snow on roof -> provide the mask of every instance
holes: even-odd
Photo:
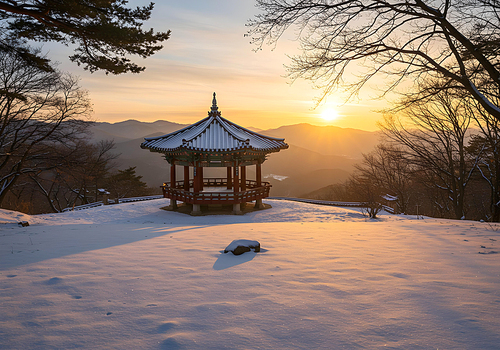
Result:
[[[214,93],[213,103],[208,116],[194,124],[180,130],[158,137],[145,138],[145,141],[141,144],[141,148],[149,149],[157,152],[170,152],[182,149],[197,151],[220,152],[227,152],[246,149],[264,152],[266,153],[275,152],[288,147],[283,138],[275,138],[259,134],[233,123],[222,117],[218,109]]]

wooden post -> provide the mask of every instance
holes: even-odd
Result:
[[[258,163],[256,165],[256,185],[257,187],[261,187],[262,185],[262,173],[261,164],[259,160]]]
[[[172,188],[176,188],[176,170],[175,161],[176,160],[172,159],[170,169],[170,187]],[[170,198],[170,208],[173,210],[177,209],[177,203],[176,199]]]
[[[232,169],[231,167],[227,167],[227,189],[232,189]]]
[[[197,165],[195,163],[194,170],[194,180],[193,178],[194,186],[194,192],[196,193],[200,191],[199,188],[199,175],[198,171],[199,167],[195,166]]]
[[[184,184],[183,188],[185,191],[189,191],[190,188],[189,183],[189,166],[184,166]]]
[[[256,185],[257,187],[261,187],[262,185],[262,175],[261,164],[260,159],[256,165]],[[258,198],[255,202],[255,208],[258,209],[262,209],[263,207],[262,198]]]
[[[239,186],[239,168],[237,164],[237,162],[234,167],[234,180],[233,182],[234,186],[234,191],[235,193],[240,191]]]
[[[246,168],[245,166],[241,166],[241,191],[246,191]]]
[[[175,188],[176,186],[176,169],[175,164],[173,159],[172,162],[170,166],[170,187]]]
[[[204,180],[203,167],[199,167],[198,169],[199,175],[199,179],[200,183],[199,188],[200,192],[203,191],[204,185]]]

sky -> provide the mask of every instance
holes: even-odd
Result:
[[[211,0],[177,1],[157,1],[151,19],[143,25],[145,29],[153,28],[157,31],[171,30],[171,38],[165,42],[163,50],[148,59],[132,58],[136,63],[147,66],[146,71],[139,74],[111,75],[106,76],[103,72],[88,73],[68,60],[72,49],[53,43],[43,45],[49,57],[60,63],[60,68],[80,76],[81,86],[89,91],[94,106],[94,116],[97,121],[112,122],[134,119],[145,122],[164,120],[186,124],[194,123],[206,116],[211,104],[213,91],[217,93],[218,105],[223,117],[243,126],[268,129],[290,124],[307,123],[318,125],[333,125],[372,131],[377,130],[376,122],[383,118],[376,111],[386,107],[386,102],[373,99],[369,86],[357,100],[347,102],[337,94],[328,97],[327,101],[315,108],[316,100],[321,94],[309,81],[299,80],[291,83],[284,66],[291,61],[288,56],[297,54],[299,44],[292,31],[278,43],[276,48],[268,46],[257,52],[246,35],[248,28],[244,25],[259,11],[255,6],[255,0]],[[144,5],[149,1],[135,0],[129,3],[130,7]]]

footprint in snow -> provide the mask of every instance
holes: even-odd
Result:
[[[44,284],[49,285],[53,285],[60,284],[63,280],[63,279],[58,277],[54,277],[44,282]]]
[[[166,333],[173,329],[176,325],[175,323],[171,322],[166,322],[157,327],[157,333]]]

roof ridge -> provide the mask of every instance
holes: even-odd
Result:
[[[212,116],[209,116],[203,120],[211,119],[211,120],[207,122],[205,126],[202,128],[192,136],[188,139],[182,139],[183,143],[186,142],[190,142],[206,131],[209,125],[212,124],[215,118]]]
[[[235,134],[234,132],[227,127],[226,123],[229,122],[229,121],[221,116],[217,116],[216,118],[217,118],[219,123],[223,128],[223,129],[231,135],[238,140],[242,142],[246,142],[249,140],[248,138],[244,139]]]

